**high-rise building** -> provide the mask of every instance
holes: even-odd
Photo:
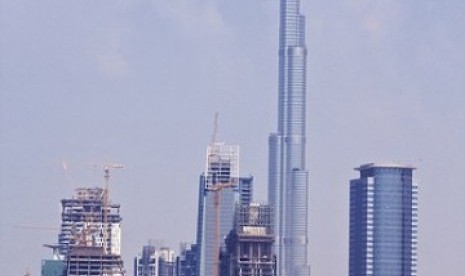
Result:
[[[158,261],[156,257],[155,258],[155,253],[156,249],[154,245],[145,245],[144,247],[143,245],[142,253],[134,259],[134,276],[155,276],[158,269],[157,264]]]
[[[356,169],[360,172],[360,178],[351,180],[350,185],[350,243],[349,276],[383,276],[387,275],[404,276],[417,276],[417,186],[412,180],[413,167],[399,164],[372,164],[363,165]]]
[[[237,205],[235,216],[234,227],[231,231],[226,240],[226,247],[221,254],[221,276],[276,276],[276,259],[272,252],[272,246],[274,241],[274,237],[272,227],[272,211],[270,206],[256,203]]]
[[[197,245],[195,244],[187,245],[189,244],[182,244],[181,247],[180,253],[177,259],[177,276],[197,276],[197,266],[198,260],[197,258],[198,254]]]
[[[239,179],[239,147],[234,145],[228,145],[216,142],[207,147],[207,154],[206,171],[200,176],[199,199],[198,221],[197,230],[197,240],[199,259],[198,269],[199,275],[206,276],[214,276],[218,268],[219,247],[224,246],[224,238],[232,228],[235,206],[239,201],[238,183]]]
[[[269,203],[274,207],[274,228],[276,240],[274,249],[277,256],[278,276],[307,276],[311,273],[308,261],[308,173],[306,166],[306,61],[307,51],[305,41],[305,17],[301,14],[300,0],[280,0],[279,61],[278,118],[277,132],[270,135],[269,142]]]
[[[58,236],[59,251],[61,255],[65,256],[69,251],[70,246],[79,244],[100,247],[104,247],[105,253],[120,255],[121,251],[121,227],[120,204],[105,204],[104,195],[104,189],[100,188],[79,188],[75,190],[74,198],[60,200],[62,207],[60,232]]]
[[[247,177],[240,177],[239,180],[239,204],[242,205],[248,205],[252,203],[253,199],[253,177],[254,176],[250,175]]]
[[[159,274],[156,276],[176,276],[177,273],[176,268],[176,257],[173,250],[170,250],[169,248],[163,247],[165,248],[160,248],[159,253]]]
[[[61,225],[57,245],[46,245],[54,250],[54,259],[61,261],[65,269],[64,275],[69,276],[94,275],[107,276],[120,276],[124,275],[123,262],[121,256],[121,226],[120,205],[111,203],[105,189],[99,188],[78,188],[72,198],[61,200],[62,207],[61,218]],[[43,269],[50,271],[49,265],[54,265],[59,266],[59,262],[49,263],[44,263]]]
[[[176,259],[174,251],[166,247],[162,247],[158,249],[152,245],[144,245],[141,254],[134,259],[134,276],[176,276]]]
[[[225,247],[224,240],[233,226],[235,209],[236,205],[245,204],[249,204],[253,199],[253,176],[243,177],[239,177],[239,147],[216,142],[207,147],[207,155],[206,170],[200,177],[199,186],[198,209],[197,231],[196,246],[192,249],[196,251],[196,275],[201,276],[213,276],[219,268],[218,260],[220,249]]]

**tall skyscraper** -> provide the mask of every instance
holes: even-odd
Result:
[[[214,142],[207,147],[207,155],[206,170],[200,177],[199,186],[198,209],[197,232],[196,244],[195,248],[197,255],[196,259],[197,263],[196,275],[203,276],[214,276],[219,266],[218,260],[220,248],[224,248],[225,244],[224,240],[233,226],[235,207],[242,204],[249,204],[253,199],[253,176],[243,177],[239,177],[239,147],[236,145],[227,145],[224,143]],[[216,219],[218,219],[217,233],[215,233],[216,225]]]
[[[224,245],[224,238],[232,228],[235,206],[239,201],[238,183],[239,179],[239,147],[235,145],[228,145],[216,142],[209,145],[207,149],[207,159],[205,173],[200,177],[199,198],[199,203],[197,233],[197,241],[199,253],[199,275],[204,276],[214,276],[218,268],[218,259],[220,247]]]
[[[280,0],[279,62],[278,132],[270,134],[269,143],[269,203],[274,207],[275,238],[275,251],[277,258],[279,276],[307,276],[311,273],[308,263],[308,171],[306,167],[306,61],[307,51],[305,41],[305,18],[300,12],[300,0]]]
[[[356,170],[360,171],[360,178],[350,181],[350,243],[349,276],[376,276],[380,275],[411,276],[417,276],[417,186],[412,180],[413,167],[395,164],[372,164],[361,165]]]

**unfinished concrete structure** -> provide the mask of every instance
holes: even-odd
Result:
[[[79,246],[71,246],[70,250],[67,256],[66,267],[66,276],[124,276],[123,262],[120,255],[108,254],[104,253],[103,247],[89,246]]]
[[[58,244],[53,246],[53,249],[58,252],[58,259],[63,260],[65,267],[64,276],[91,276],[95,275],[104,276],[122,276],[125,274],[121,255],[121,226],[120,205],[110,203],[108,192],[108,186],[104,188],[77,188],[72,198],[61,200],[62,209],[61,216],[61,225],[58,237]]]
[[[101,188],[79,188],[75,190],[75,195],[70,199],[65,199],[61,200],[62,209],[61,216],[61,225],[60,232],[58,236],[58,243],[60,246],[59,253],[64,256],[68,254],[72,245],[82,245],[98,247],[102,247],[105,253],[116,255],[121,254],[121,227],[120,204],[105,203],[105,189]]]
[[[248,205],[237,205],[235,214],[234,227],[226,239],[226,250],[221,251],[221,276],[276,276],[276,259],[272,252],[274,240],[272,222],[272,211],[270,206],[256,203]]]

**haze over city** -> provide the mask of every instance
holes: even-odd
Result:
[[[0,3],[0,44],[1,166],[1,272],[6,275],[22,275],[27,271],[39,276],[41,259],[50,258],[51,252],[41,244],[56,242],[58,232],[17,226],[60,227],[60,199],[72,196],[74,188],[103,186],[102,164],[107,161],[123,163],[125,168],[112,173],[111,200],[121,204],[122,226],[122,254],[128,274],[132,274],[132,260],[150,239],[177,249],[179,242],[195,242],[198,177],[205,169],[205,155],[212,133],[214,113],[220,111],[218,140],[240,146],[240,175],[255,175],[255,199],[265,203],[267,194],[268,134],[276,130],[278,78],[278,1],[262,0],[179,0],[107,1],[5,0]],[[465,3],[461,1],[426,1],[302,0],[303,12],[307,18],[307,147],[310,191],[309,230],[311,275],[348,275],[349,180],[358,177],[353,168],[368,162],[398,162],[417,166],[414,177],[419,187],[419,226],[418,275],[456,275],[465,269],[465,188],[462,174],[465,168],[465,50]]]

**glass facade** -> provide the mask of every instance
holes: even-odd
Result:
[[[213,206],[214,197],[212,192],[207,191],[204,174],[200,177],[199,190],[198,215],[197,228],[197,248],[198,260],[197,275],[213,275],[214,267],[214,250],[220,250],[214,248],[215,244],[213,239],[214,235],[214,214]],[[253,198],[252,189],[253,191],[253,176],[239,178],[239,185],[233,189],[227,189],[221,192],[220,206],[219,235],[220,238],[219,245],[224,246],[224,239],[233,227],[234,215],[236,205],[249,204]]]
[[[417,186],[412,180],[413,167],[394,164],[368,164],[360,167],[360,178],[351,181],[350,186],[350,242],[349,275],[354,276],[372,275],[387,276],[416,276],[417,250]]]
[[[65,276],[66,262],[61,260],[42,260],[41,271],[41,276]]]
[[[191,244],[189,247],[187,244],[183,244],[182,246],[181,244],[181,250],[180,254],[177,259],[177,276],[198,276],[197,272],[198,256],[197,252],[198,252],[196,244]]]
[[[307,51],[305,43],[305,18],[300,12],[300,0],[280,0],[279,60],[278,117],[278,131],[270,135],[269,142],[269,193],[268,198],[275,211],[274,216],[275,241],[274,250],[277,257],[277,274],[281,276],[307,276],[311,273],[308,261],[308,173],[306,166],[306,64]]]
[[[240,204],[243,205],[248,205],[252,203],[253,199],[253,176],[249,175],[251,176],[245,177],[240,177],[239,180],[239,188]]]
[[[219,267],[216,259],[221,248],[216,248],[217,244],[224,249],[225,244],[224,240],[233,227],[234,215],[236,205],[244,203],[251,203],[253,196],[253,177],[239,177],[239,150],[238,146],[226,145],[223,143],[216,143],[209,146],[207,150],[207,161],[205,173],[201,175],[200,180],[199,187],[197,231],[197,248],[198,260],[197,275],[206,276],[212,276]],[[218,241],[215,241],[215,221],[216,217],[215,206],[215,193],[218,193],[219,206],[218,229]]]

